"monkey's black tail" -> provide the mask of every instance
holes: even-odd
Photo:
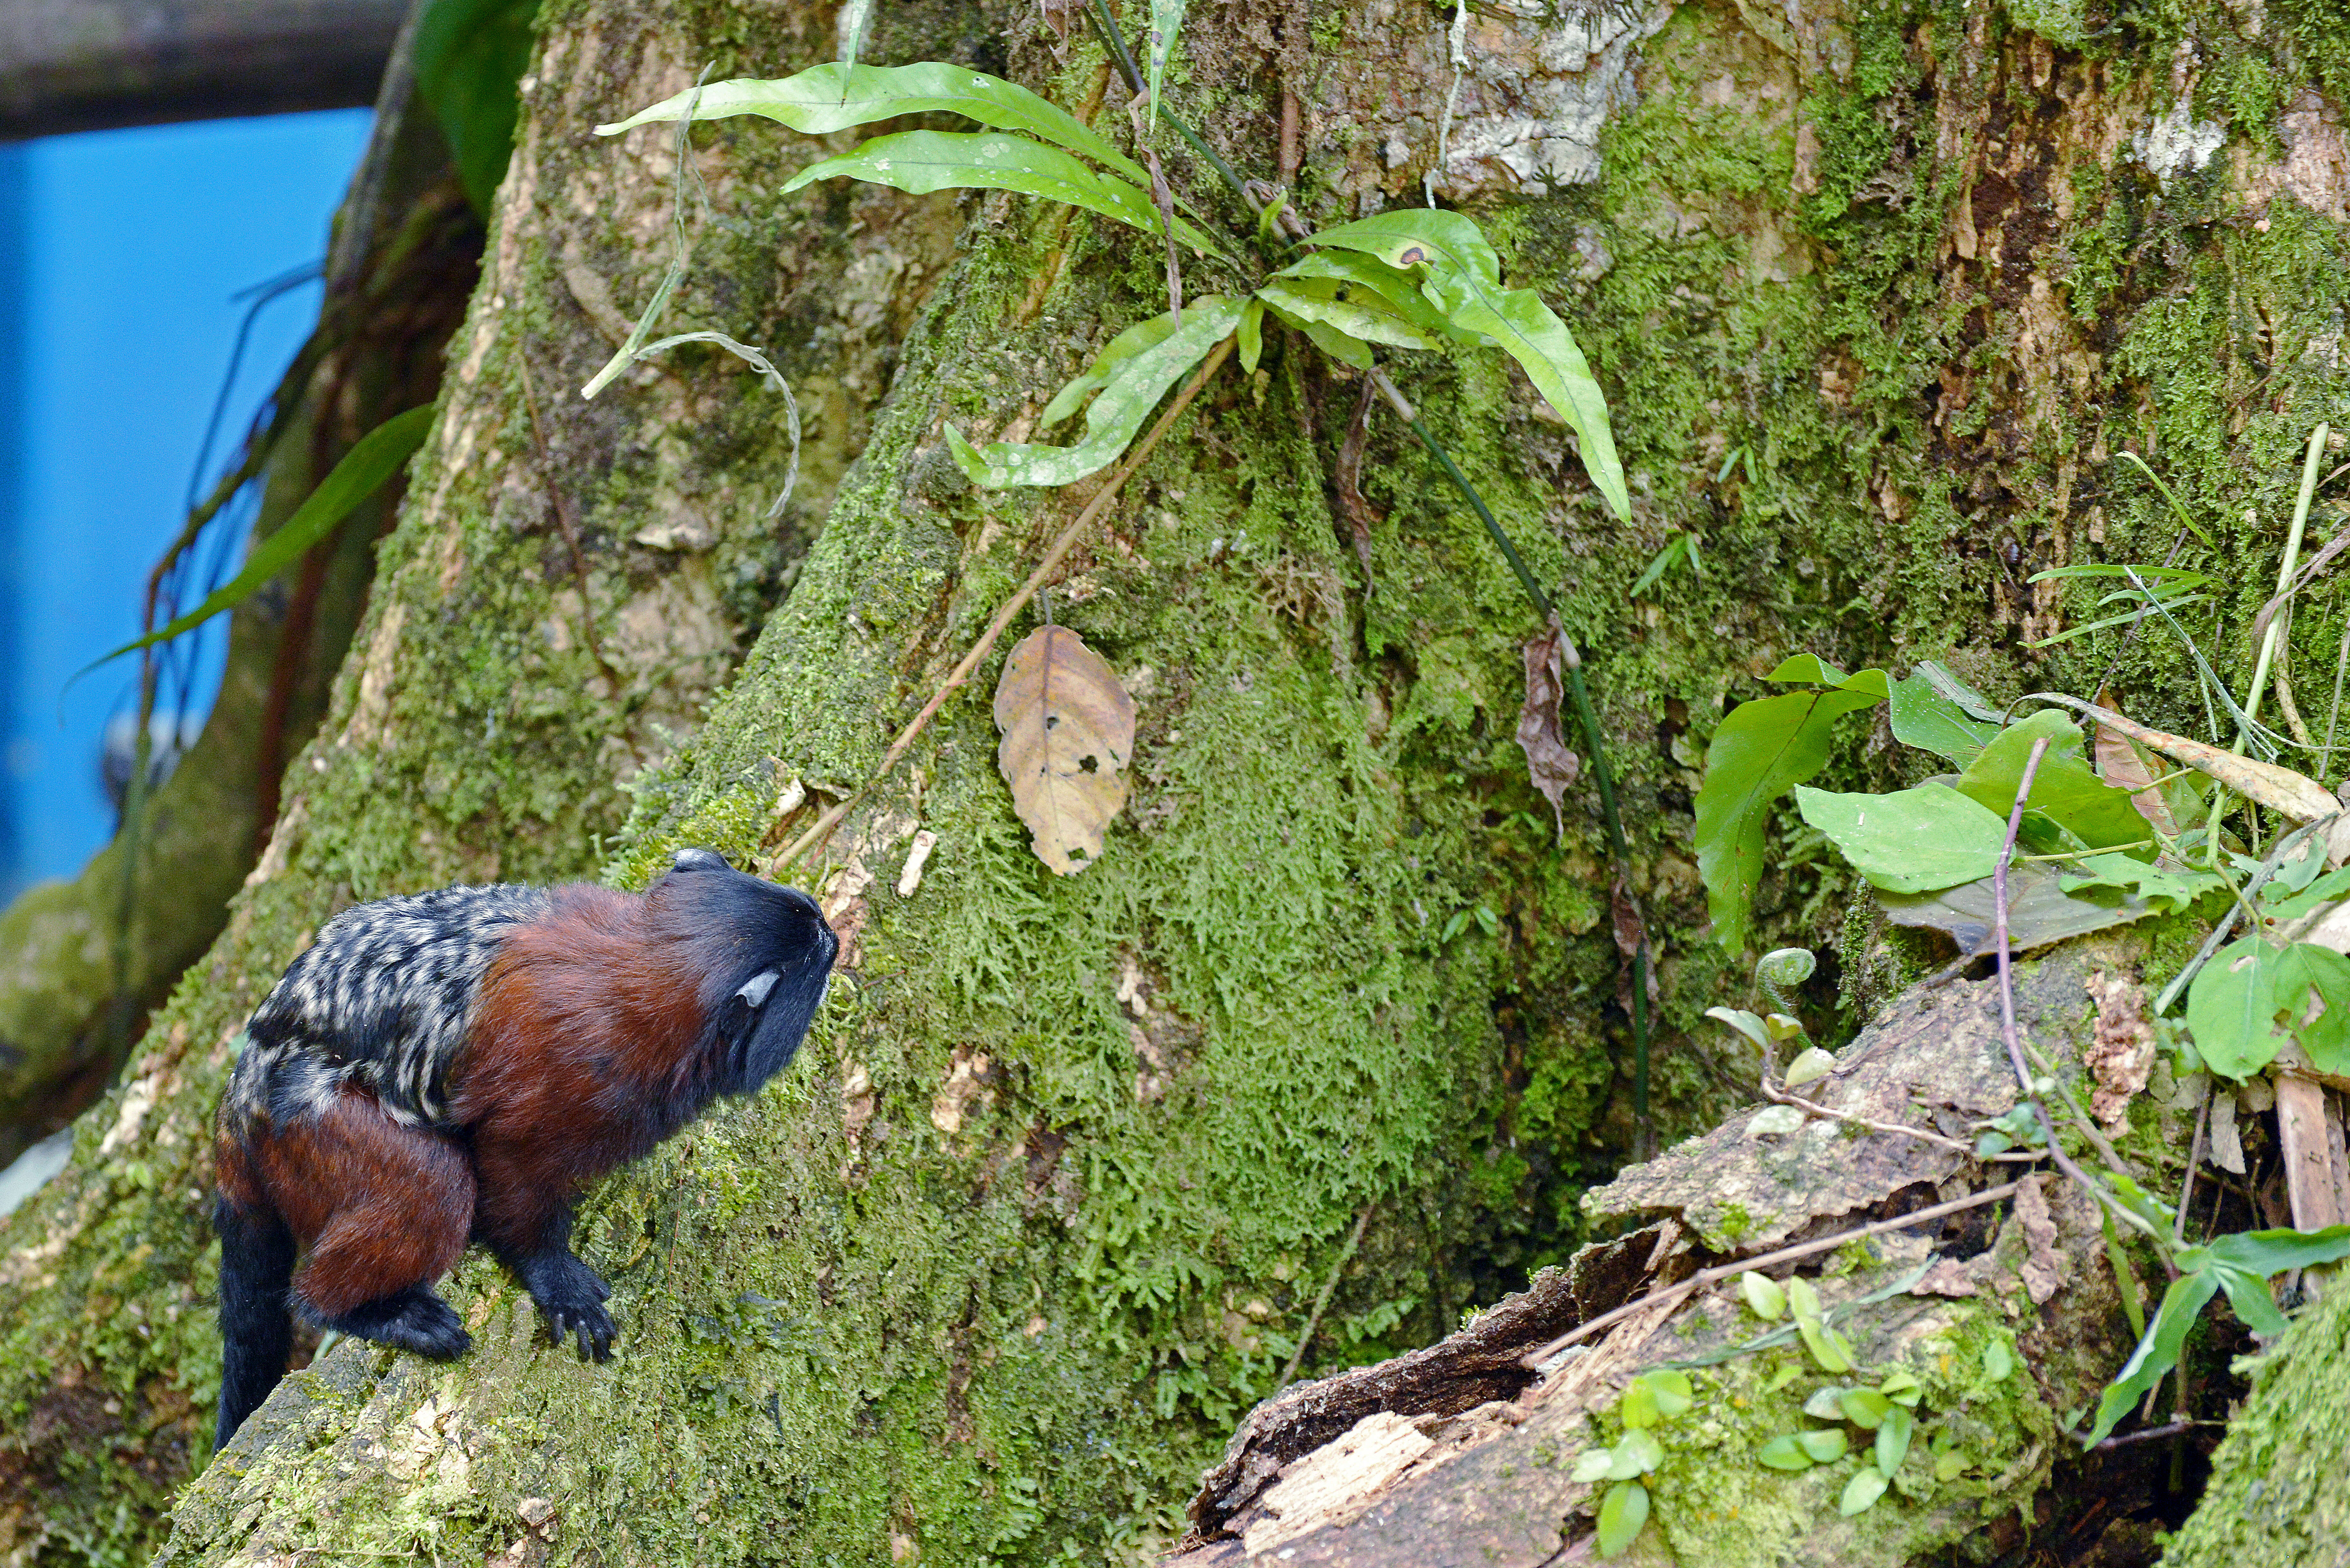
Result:
[[[293,1235],[276,1213],[246,1213],[222,1198],[215,1203],[213,1221],[222,1244],[220,1316],[224,1345],[224,1368],[214,1452],[224,1449],[248,1415],[266,1398],[284,1373],[291,1345],[292,1327],[287,1293],[296,1254]]]

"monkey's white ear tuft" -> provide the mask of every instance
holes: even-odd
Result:
[[[772,970],[760,972],[743,986],[735,994],[748,1008],[755,1009],[762,1005],[779,980],[779,971]]]

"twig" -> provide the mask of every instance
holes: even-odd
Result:
[[[517,346],[515,362],[540,475],[571,556],[575,579],[581,599],[582,637],[591,658],[605,676],[616,699],[625,691],[626,682],[602,653],[595,627],[596,613],[581,535],[569,511],[539,416],[525,352]]]
[[[2203,1156],[2213,1093],[2208,1082],[2204,1096],[2198,1108],[2198,1116],[2191,1141],[2190,1152],[2174,1221],[2173,1241],[2182,1242],[2197,1170]]]
[[[1275,1385],[1276,1389],[1285,1386],[1295,1379],[1346,1266],[1358,1249],[1373,1210],[1372,1205],[1367,1205],[1360,1212],[1352,1232],[1333,1266],[1311,1310],[1294,1353]]]
[[[2162,1425],[2106,1438],[2092,1446],[2090,1452],[2100,1452],[2115,1449],[2142,1442],[2179,1436],[2199,1427],[2226,1427],[2226,1422],[2179,1418]]]
[[[1939,1134],[1898,1123],[1879,1121],[1850,1113],[1842,1112],[1798,1096],[1773,1085],[1766,1074],[1761,1081],[1761,1088],[1765,1096],[1777,1103],[1794,1106],[1822,1117],[1859,1127],[1873,1131],[1902,1135],[1936,1146],[1970,1159],[1974,1158],[1971,1147]]]
[[[1893,1230],[1907,1229],[1922,1222],[2002,1199],[2013,1194],[2023,1183],[2020,1179],[1951,1200],[1752,1258],[1703,1270],[1677,1284],[1662,1287],[1588,1321],[1518,1359],[1521,1366],[1535,1368],[1557,1352],[1658,1301],[1678,1294],[1681,1296],[1751,1270],[1757,1270],[1835,1250],[1857,1240]]]
[[[767,875],[773,877],[826,837],[874,785],[887,776],[951,693],[965,684],[975,668],[985,659],[1010,622],[1045,584],[1087,527],[1105,511],[1125,483],[1149,456],[1155,446],[1232,352],[1235,339],[1229,335],[1215,347],[1192,378],[1067,527],[1057,536],[1024,585],[1002,606],[978,641],[899,735],[871,775],[851,794],[827,810],[808,830],[771,861]]]

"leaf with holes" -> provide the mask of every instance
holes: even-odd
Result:
[[[1107,825],[1125,803],[1128,786],[1123,771],[1130,759],[1136,717],[1133,700],[1106,662],[1066,627],[1046,626],[1027,636],[1009,655],[996,690],[993,713],[1002,734],[997,761],[1038,857],[1061,876],[1074,875],[1099,858]]]
[[[1399,209],[1313,234],[1305,243],[1368,254],[1395,269],[1424,268],[1423,295],[1456,329],[1490,337],[1521,364],[1540,394],[1577,434],[1586,470],[1619,520],[1630,521],[1629,499],[1603,393],[1569,329],[1533,289],[1503,289],[1497,256],[1473,221],[1457,213],[1416,208]]]
[[[1154,129],[1167,61],[1181,28],[1187,0],[1151,0],[1148,48],[1148,73],[1151,124]]]

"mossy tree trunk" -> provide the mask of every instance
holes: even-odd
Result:
[[[1631,1147],[1628,1044],[1595,798],[1573,794],[1561,844],[1513,741],[1532,612],[1430,462],[1376,415],[1361,487],[1377,512],[1367,577],[1330,485],[1359,386],[1289,340],[1211,385],[1070,561],[1053,607],[1122,673],[1141,704],[1132,799],[1099,865],[1064,881],[1035,862],[994,771],[983,673],[810,866],[858,949],[793,1073],[591,1195],[581,1247],[615,1284],[623,1354],[591,1368],[548,1351],[512,1283],[476,1258],[448,1285],[480,1348],[449,1369],[343,1344],[287,1386],[175,1505],[172,1562],[317,1550],[566,1562],[983,1560],[1147,1554],[1239,1412],[1283,1375],[1427,1342],[1576,1241],[1574,1197]],[[1169,96],[1246,175],[1297,174],[1300,206],[1321,223],[1437,193],[1483,220],[1511,276],[1557,303],[1607,386],[1637,502],[1629,526],[1605,516],[1565,436],[1497,360],[1399,358],[1395,370],[1560,598],[1596,691],[1663,972],[1658,1096],[1666,1131],[1700,1126],[1731,1081],[1700,1026],[1746,972],[1705,939],[1687,815],[1696,761],[1722,707],[1792,651],[1865,664],[1940,655],[1997,693],[2097,685],[2112,640],[2030,651],[2069,611],[2036,569],[2090,559],[2162,560],[2177,524],[2108,455],[2142,449],[2215,535],[2234,610],[2260,601],[2308,424],[2345,414],[2340,350],[2350,26],[2319,0],[2206,7],[1900,4],[1804,10],[1697,0],[1629,17],[1528,5],[1471,12],[1448,132],[1450,6],[1242,0],[1192,7]],[[197,1462],[214,1376],[203,1130],[241,1019],[317,923],[351,900],[455,879],[602,874],[634,886],[687,842],[749,859],[801,826],[774,815],[792,782],[836,799],[857,787],[1084,496],[971,489],[943,443],[1020,428],[1110,333],[1164,306],[1161,258],[1124,233],[1024,201],[777,188],[816,149],[756,120],[697,133],[712,205],[672,318],[774,348],[811,421],[806,481],[781,528],[761,520],[787,461],[777,407],[730,361],[688,349],[584,405],[574,396],[660,273],[673,168],[661,130],[599,142],[588,129],[713,74],[780,75],[832,56],[831,7],[550,3],[482,285],[328,723],[291,770],[276,837],[224,937],[161,1016],[122,1091],[87,1118],[70,1172],[12,1222],[0,1477],[14,1544],[127,1562],[160,1537],[157,1507]],[[1014,77],[1124,135],[1123,97],[1083,32],[1055,41],[1026,4],[883,5],[867,59],[949,58]],[[1820,850],[1787,835],[1762,899],[1763,937],[1830,943],[1854,889]],[[2175,642],[2140,638],[2114,677],[2135,712],[2186,729],[2196,700]],[[1814,983],[1821,1033],[1903,977],[1881,946],[1859,940]],[[1627,603],[1640,568],[1680,529],[1703,558]],[[1177,182],[1219,222],[1237,217],[1221,188],[1170,149]],[[1890,781],[1904,764],[1876,742],[1840,755],[1841,777]],[[920,886],[897,892],[911,835],[939,839]]]

